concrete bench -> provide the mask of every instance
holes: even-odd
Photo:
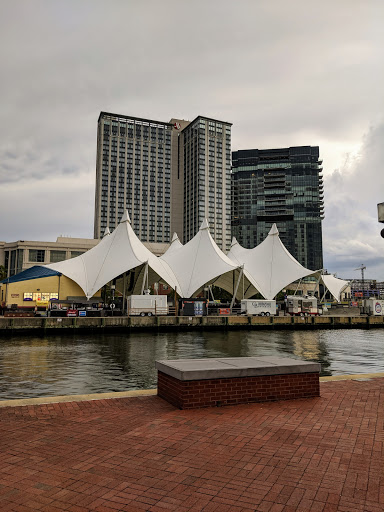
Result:
[[[265,356],[267,357],[216,358],[170,360],[163,360],[155,362],[158,373],[158,395],[180,409],[188,409],[255,402],[262,402],[313,397],[319,396],[320,392],[319,384],[320,364],[288,358]]]

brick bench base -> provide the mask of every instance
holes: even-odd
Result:
[[[158,396],[159,396],[180,409],[187,409],[238,404],[316,397],[320,395],[319,378],[319,373],[305,373],[261,376],[226,378],[183,381],[159,371],[158,376]]]

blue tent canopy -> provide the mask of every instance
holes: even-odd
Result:
[[[58,276],[62,275],[60,272],[49,269],[43,266],[34,266],[21,272],[15,275],[0,281],[0,284],[6,284],[18,282],[35,279],[54,276]]]

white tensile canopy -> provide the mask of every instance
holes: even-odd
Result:
[[[171,243],[168,249],[167,250],[161,257],[167,255],[167,257],[171,254],[172,254],[180,248],[184,246],[183,245],[180,241],[179,237],[178,237],[177,233],[174,233],[172,238]]]
[[[242,248],[234,238],[228,257],[234,262],[240,265],[244,265],[244,274],[261,295],[266,299],[271,300],[283,289],[288,285],[299,279],[316,274],[320,272],[307,269],[300,264],[288,251],[280,240],[278,229],[274,223],[266,239],[260,244],[252,249]],[[252,296],[251,292],[247,291],[246,296]]]
[[[239,265],[231,261],[220,249],[216,244],[210,234],[207,220],[205,218],[197,234],[185,245],[181,245],[178,239],[174,237],[171,246],[159,259],[168,264],[175,274],[180,285],[176,290],[181,297],[188,298],[199,292],[204,285],[211,283],[224,274],[237,270]]]
[[[340,302],[340,295],[343,290],[349,285],[349,281],[344,280],[337,278],[332,275],[325,274],[321,276],[321,278],[324,284],[329,291],[336,300],[338,302]]]
[[[102,240],[93,248],[78,257],[45,266],[60,272],[77,283],[83,290],[87,298],[91,297],[107,283],[124,273],[141,266],[141,271],[147,266],[148,271],[152,271],[152,282],[162,279],[166,283],[173,288],[180,288],[177,278],[166,262],[162,261],[148,250],[137,237],[131,226],[128,211],[126,210],[117,228],[110,235],[108,230]]]

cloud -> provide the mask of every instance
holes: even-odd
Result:
[[[325,195],[325,219],[323,223],[324,256],[325,264],[329,271],[336,271],[346,277],[357,277],[353,270],[363,263],[367,266],[366,276],[384,280],[384,241],[380,234],[382,226],[377,219],[377,204],[384,201],[384,174],[382,170],[384,155],[384,147],[382,143],[384,135],[384,121],[371,129],[363,139],[359,154],[347,158],[342,168],[325,177],[324,183]]]
[[[380,155],[373,161],[373,154],[380,151],[381,123],[384,113],[381,88],[384,81],[382,20],[384,13],[383,1],[358,2],[325,0],[309,5],[306,0],[263,2],[244,0],[233,2],[195,0],[193,4],[174,0],[143,0],[139,2],[116,0],[66,0],[19,0],[15,2],[3,2],[0,20],[0,47],[2,118],[0,125],[0,219],[0,239],[10,241],[21,238],[53,239],[62,232],[78,236],[91,236],[93,229],[93,201],[95,176],[97,119],[101,110],[165,121],[173,117],[192,120],[200,114],[232,122],[232,149],[271,148],[301,145],[319,145],[324,164],[326,212],[323,231],[326,260],[329,269],[347,273],[371,256],[369,272],[381,272],[379,260],[380,242],[375,214],[382,174]],[[363,150],[355,162],[352,157],[362,144],[361,137],[370,125],[374,127],[363,142]],[[42,202],[49,205],[49,215],[42,216],[38,205]]]
[[[93,177],[86,173],[79,173],[74,176],[65,174],[52,176],[49,180],[39,179],[33,179],[20,183],[16,182],[8,183],[7,188],[0,187],[0,201],[2,211],[7,213],[3,217],[0,239],[6,241],[14,241],[19,239],[32,240],[55,241],[60,234],[83,238],[93,238],[92,224],[87,219],[93,218],[94,202],[94,182]]]

